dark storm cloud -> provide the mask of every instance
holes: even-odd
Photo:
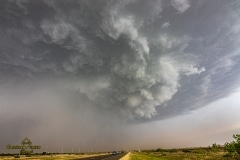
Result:
[[[28,1],[23,0],[19,1],[1,1],[0,22],[0,84],[2,95],[9,92],[9,100],[15,90],[17,95],[23,92],[28,94],[38,92],[39,88],[45,87],[54,90],[54,94],[64,97],[65,107],[70,110],[78,108],[82,109],[93,106],[102,111],[129,119],[149,119],[153,118],[160,119],[181,114],[201,107],[208,103],[225,96],[234,91],[239,81],[239,51],[238,47],[240,27],[238,18],[239,10],[237,1],[201,1],[179,0],[165,1],[161,0],[143,1],[136,0],[110,1]],[[87,101],[85,106],[81,105],[83,100]],[[13,110],[17,106],[8,106]]]

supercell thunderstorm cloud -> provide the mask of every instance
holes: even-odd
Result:
[[[1,139],[1,143],[10,143],[9,133],[15,141],[27,135],[44,139],[49,134],[58,134],[59,137],[70,136],[70,130],[78,128],[73,136],[81,133],[80,137],[89,136],[85,143],[95,136],[93,132],[98,132],[99,137],[106,135],[105,131],[95,131],[103,124],[106,130],[116,134],[119,130],[109,129],[117,123],[132,122],[136,123],[159,120],[183,114],[198,109],[231,93],[239,86],[240,50],[240,2],[233,0],[213,0],[209,1],[201,0],[196,1],[186,0],[123,0],[119,1],[103,0],[0,0],[0,120],[1,134],[5,140]],[[43,130],[49,130],[43,134]],[[108,138],[112,136],[109,132]]]

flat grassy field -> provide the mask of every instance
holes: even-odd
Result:
[[[232,158],[227,158],[223,156],[226,154],[224,151],[214,151],[196,150],[192,150],[194,151],[186,152],[188,153],[180,151],[168,152],[131,152],[129,158],[130,156],[129,160],[229,160]]]
[[[0,156],[0,160],[69,160],[79,158],[90,157],[100,155],[106,155],[104,154],[95,154],[87,155],[71,154],[56,154],[54,155],[32,155],[31,157],[27,157],[23,155],[18,158],[14,158],[14,156]]]

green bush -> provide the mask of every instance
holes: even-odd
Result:
[[[193,153],[201,154],[205,154],[205,151],[201,149],[197,149],[199,150],[193,150]]]
[[[223,156],[224,157],[232,157],[232,154],[228,153]]]
[[[173,152],[171,153],[176,152],[177,152],[177,149],[170,149],[169,152]]]
[[[182,152],[187,153],[192,152],[188,149],[182,149]]]
[[[155,150],[157,151],[155,152],[166,152],[168,150],[159,148]]]
[[[161,156],[167,156],[167,154],[166,153],[162,153]]]
[[[227,150],[227,156],[232,156],[238,159],[240,159],[239,156],[240,158],[240,134],[235,134],[237,135],[233,135],[233,139],[234,137],[235,141],[225,143],[224,148],[226,152]]]

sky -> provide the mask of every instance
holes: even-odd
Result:
[[[42,146],[41,151],[60,152],[82,151],[80,152],[142,149],[171,148],[209,146],[214,143],[223,144],[228,141],[232,141],[232,135],[240,132],[240,46],[240,2],[236,0],[148,0],[123,0],[119,1],[105,0],[9,0],[0,0],[0,152],[11,152],[5,149],[6,144],[18,145],[27,136],[33,144]]]

